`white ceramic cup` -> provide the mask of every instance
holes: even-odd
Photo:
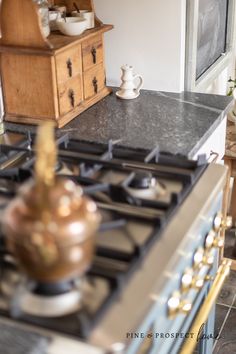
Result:
[[[85,19],[86,19],[87,23],[87,29],[90,29],[95,27],[95,23],[94,12],[92,12],[88,10],[80,10],[80,12],[74,11],[72,12],[72,16],[81,17]]]

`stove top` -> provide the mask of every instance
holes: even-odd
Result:
[[[26,280],[19,270],[15,261],[7,251],[4,244],[4,236],[1,232],[0,243],[0,315],[10,317],[20,321],[85,339],[89,336],[94,327],[98,324],[115,302],[119,301],[122,291],[138,269],[142,268],[147,255],[152,247],[162,235],[166,227],[208,166],[203,155],[196,161],[191,161],[182,156],[173,155],[159,151],[158,147],[149,152],[142,150],[133,150],[119,146],[119,141],[111,141],[106,145],[70,140],[68,134],[57,139],[58,151],[58,162],[55,167],[57,174],[64,178],[68,178],[82,186],[84,194],[88,195],[95,201],[102,216],[100,228],[96,235],[96,252],[92,266],[84,278],[73,282],[70,286],[76,294],[78,288],[81,298],[80,307],[69,314],[39,316],[37,312],[29,314],[23,311],[19,306],[19,302],[23,293],[31,290],[35,285],[33,281]],[[0,206],[1,212],[17,192],[22,183],[33,176],[35,158],[34,149],[35,136],[31,134],[19,134],[12,132],[7,132],[0,140]],[[49,292],[48,296],[38,290],[38,295],[42,297],[47,308],[52,303],[56,304],[55,294]],[[67,285],[62,283],[61,297],[65,296],[68,292],[62,287]],[[57,302],[60,309],[63,302]],[[33,302],[33,308],[37,308],[37,304]],[[30,298],[28,307],[32,305]]]

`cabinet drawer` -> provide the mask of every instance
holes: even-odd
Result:
[[[84,98],[86,99],[90,98],[95,95],[104,88],[105,84],[105,71],[103,65],[104,64],[100,64],[89,70],[84,73]]]
[[[89,69],[102,62],[103,62],[103,45],[102,36],[96,36],[91,39],[86,41],[87,42],[82,43],[82,50],[83,66],[83,70],[85,71]]]
[[[56,56],[56,62],[57,80],[59,84],[62,83],[75,76],[82,73],[82,68],[81,51],[81,47],[82,46],[78,45],[76,47],[66,51]]]
[[[60,113],[61,115],[66,113],[72,110],[81,103],[83,95],[83,91],[81,75],[80,74],[75,77],[69,80],[65,83],[64,84],[60,84],[58,88],[59,100],[59,105]]]

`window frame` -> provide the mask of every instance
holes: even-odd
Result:
[[[185,71],[185,90],[190,91],[200,91],[206,89],[220,74],[231,62],[234,54],[234,50],[235,46],[234,43],[236,22],[235,21],[236,17],[235,15],[236,5],[234,0],[229,0],[228,15],[228,29],[226,39],[226,52],[219,57],[197,80],[196,74],[197,60],[197,43],[199,7],[199,0],[186,0],[186,48]]]

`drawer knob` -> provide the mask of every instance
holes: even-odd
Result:
[[[69,76],[72,77],[72,63],[71,59],[68,59],[67,62],[67,67]]]
[[[94,77],[92,82],[93,84],[94,89],[94,93],[97,94],[98,92],[98,81],[96,77]]]
[[[93,64],[96,64],[97,60],[97,51],[95,47],[92,47],[91,52],[93,59]]]
[[[75,95],[74,90],[70,89],[72,90],[69,90],[69,95],[68,95],[70,99],[71,105],[73,108],[75,105]]]

